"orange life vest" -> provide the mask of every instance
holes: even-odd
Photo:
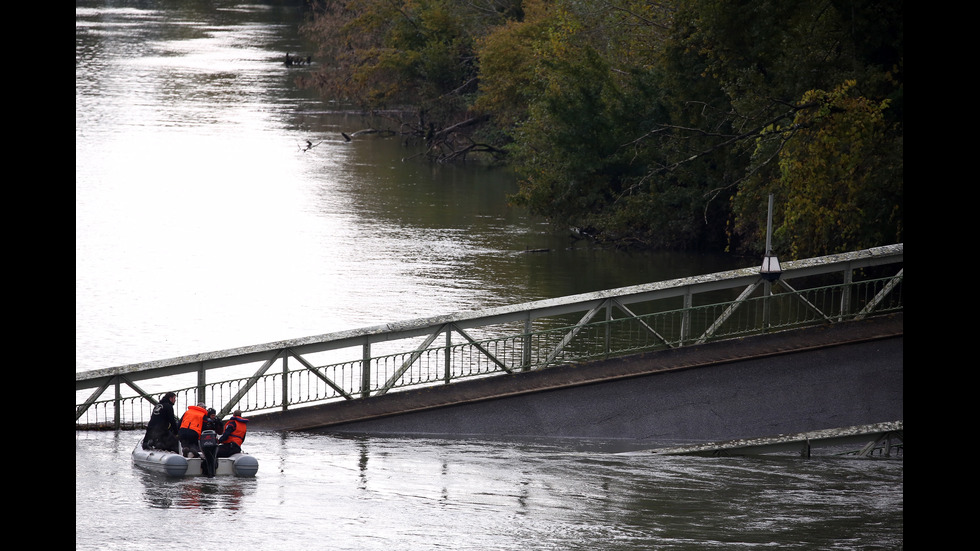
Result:
[[[246,425],[249,420],[239,417],[234,416],[225,424],[220,441],[224,443],[232,442],[241,447],[244,440],[247,429]],[[229,426],[233,424],[233,430],[229,433]]]
[[[195,431],[199,436],[201,433],[204,419],[207,414],[207,410],[195,405],[194,406],[190,406],[181,419],[181,424],[180,428],[187,428]]]

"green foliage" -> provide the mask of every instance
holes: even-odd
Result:
[[[542,85],[538,78],[539,52],[536,46],[544,41],[548,30],[547,21],[543,16],[543,7],[536,4],[522,20],[509,20],[479,40],[477,54],[479,61],[479,93],[475,100],[474,108],[481,112],[492,113],[497,126],[506,132],[527,118],[530,107],[541,92]]]
[[[317,88],[327,97],[369,108],[418,108],[424,111],[439,108],[445,111],[447,102],[456,110],[465,111],[469,104],[465,94],[474,92],[477,73],[475,41],[487,32],[490,26],[501,24],[506,16],[521,13],[508,1],[462,4],[448,0],[318,0],[314,5],[312,18],[304,27],[305,34],[319,45],[318,55],[319,69],[308,84]]]
[[[705,144],[726,152],[729,169],[719,174],[719,196],[727,196],[729,205],[728,244],[734,250],[760,251],[764,245],[767,195],[775,192],[777,225],[774,247],[798,257],[891,243],[902,239],[902,33],[901,4],[882,0],[850,0],[814,2],[783,2],[776,0],[691,0],[680,3],[673,39],[666,58],[677,67],[700,68],[701,82],[679,80],[675,98],[703,98],[705,118],[687,127],[718,130],[715,137],[697,148],[706,152]],[[832,102],[834,116],[819,115],[814,103],[829,101],[818,90],[834,90],[838,99],[845,93],[856,103]],[[874,106],[878,118],[863,117],[858,105]],[[872,198],[876,219],[871,223],[865,201]],[[866,135],[857,135],[857,127],[865,129]],[[870,169],[868,178],[856,175]],[[838,195],[848,189],[850,199]],[[670,74],[684,75],[675,68]]]
[[[480,50],[481,68],[481,93],[476,106],[492,112],[512,138],[511,160],[521,177],[521,191],[512,198],[514,202],[563,224],[591,233],[608,226],[611,213],[618,209],[617,198],[642,172],[642,165],[631,163],[631,151],[621,146],[637,130],[635,105],[642,100],[620,81],[609,78],[613,67],[587,31],[594,20],[583,20],[583,15],[550,3],[539,2],[527,4],[524,21],[510,23],[485,39]]]
[[[814,106],[798,111],[793,125],[800,129],[798,135],[787,143],[779,156],[780,177],[776,183],[776,194],[785,198],[782,222],[777,231],[796,257],[863,248],[902,240],[902,158],[894,156],[894,139],[884,119],[890,100],[875,103],[854,93],[855,81],[849,81],[830,92],[816,90],[805,93],[800,103]]]
[[[451,125],[468,117],[489,118],[494,125],[467,127],[508,152],[522,184],[513,201],[562,225],[574,227],[601,240],[647,247],[757,251],[763,246],[768,193],[776,194],[776,248],[784,255],[811,255],[896,242],[903,238],[903,5],[889,0],[821,0],[803,3],[778,0],[628,0],[588,2],[577,0],[319,0],[317,14],[306,29],[321,45],[322,68],[314,83],[330,97],[347,99],[369,107],[412,106],[438,124]]]
[[[737,248],[759,252],[764,242],[767,195],[774,192],[776,199],[774,248],[796,258],[897,242],[903,240],[903,163],[901,5],[896,3],[858,0],[851,2],[802,3],[792,12],[778,14],[791,24],[776,32],[748,31],[765,45],[759,51],[783,53],[777,58],[769,54],[767,66],[779,68],[745,87],[749,56],[742,56],[724,69],[709,55],[708,64],[725,73],[720,77],[724,82],[736,82],[725,89],[738,113],[760,113],[754,118],[746,117],[746,124],[759,126],[739,148],[752,154],[731,196],[730,244]],[[733,49],[728,33],[714,34],[713,47],[725,51]]]

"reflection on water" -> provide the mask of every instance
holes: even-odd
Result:
[[[235,511],[241,508],[244,498],[254,494],[256,487],[256,480],[252,478],[216,477],[212,478],[200,477],[168,480],[164,484],[159,474],[137,469],[136,476],[143,487],[143,499],[149,508],[172,508],[192,509],[197,511],[220,510]]]

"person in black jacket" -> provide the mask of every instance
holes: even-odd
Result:
[[[204,426],[203,430],[213,430],[217,435],[221,435],[223,430],[223,422],[216,417],[216,412],[214,408],[207,408],[208,415],[204,418]]]
[[[176,394],[168,391],[155,406],[146,427],[146,432],[142,444],[143,449],[157,449],[179,453],[177,436],[179,425],[173,409],[176,402]]]

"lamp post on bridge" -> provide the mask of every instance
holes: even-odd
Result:
[[[771,241],[774,195],[769,193],[768,210],[768,215],[765,253],[762,264],[760,268],[760,275],[769,283],[775,282],[781,276],[781,270],[778,259],[772,252]]]
[[[774,195],[770,193],[768,205],[768,215],[766,239],[766,251],[759,272],[762,278],[765,280],[763,292],[763,331],[767,332],[771,322],[771,311],[770,313],[771,302],[769,299],[772,289],[772,283],[778,280],[781,275],[781,268],[777,257],[772,252],[771,243],[773,208]]]

